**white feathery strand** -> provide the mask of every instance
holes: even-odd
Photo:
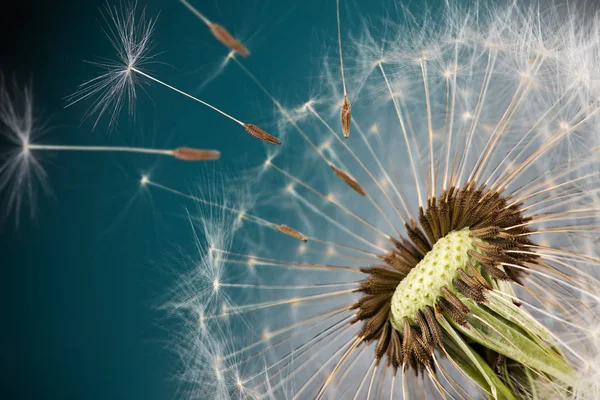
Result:
[[[200,12],[187,1],[185,0],[180,0],[181,3],[190,11],[200,19],[209,27],[213,24],[212,23],[205,15]]]
[[[272,341],[270,340],[286,332],[292,331],[312,321],[319,320],[303,329],[309,330],[334,318],[342,313],[349,311],[349,307],[343,306],[302,320],[289,325],[274,332],[270,332],[269,337],[253,343],[247,346],[237,350],[225,356],[226,359],[235,357],[260,345]],[[279,340],[272,345],[275,346],[290,340],[294,337],[303,333],[301,329]],[[267,349],[261,351],[261,355],[263,351],[267,351]],[[239,365],[242,362],[238,362]],[[342,321],[346,319],[345,317]]]
[[[307,301],[311,301],[331,297],[348,295],[354,293],[356,289],[346,289],[337,291],[319,294],[274,301],[236,306],[234,310],[206,317],[206,320],[231,316],[240,314],[284,305],[295,304]]]
[[[419,206],[423,208],[423,203],[422,198],[418,175],[416,171],[414,158],[409,138],[405,127],[404,118],[402,117],[402,113],[399,107],[395,96],[392,89],[389,81],[385,72],[381,61],[379,61],[378,66],[383,76],[394,106],[401,128],[403,134],[409,157],[412,171],[415,183]]]
[[[426,59],[425,61],[422,56],[419,60],[422,76],[424,88],[426,104],[426,112],[428,136],[428,154],[429,164],[428,162],[429,176],[428,194],[431,198],[436,196],[435,164],[433,152],[433,131],[431,113],[430,96],[429,92],[427,68]]]
[[[376,154],[371,145],[367,139],[365,134],[361,127],[353,120],[354,126],[355,126],[367,148],[383,174],[386,180],[392,188],[396,195],[400,201],[406,213],[408,219],[413,218],[407,206],[404,198],[399,191],[396,185],[390,177],[386,169],[382,164],[380,158]],[[405,221],[400,212],[385,190],[382,187],[381,190],[384,195],[390,203],[402,221]]]
[[[329,165],[331,165],[331,161],[324,155],[321,149],[317,146],[314,143],[303,130],[302,130],[276,98],[270,93],[258,78],[239,61],[235,55],[231,55],[231,57],[234,61],[242,70],[263,92],[273,103],[279,111],[303,138],[316,153]]]
[[[324,194],[318,191],[307,183],[284,169],[278,166],[271,161],[268,161],[268,166],[287,177],[289,179],[303,187],[318,196],[323,200],[337,207],[345,213],[364,224],[379,234],[389,239],[389,236],[378,228],[363,218],[357,215],[331,197]],[[380,210],[380,213],[388,223],[392,229],[396,229],[384,212]]]
[[[294,190],[290,190],[290,195],[297,199],[310,210],[352,237],[369,246],[375,249],[384,252],[386,251],[384,249],[361,236],[340,223],[339,222],[322,211],[314,205],[311,202]]]
[[[442,188],[444,191],[448,189],[448,184],[447,184],[450,160],[451,147],[452,143],[455,114],[456,100],[456,89],[458,70],[458,41],[455,41],[454,50],[454,66],[453,64],[454,71],[453,75],[451,88],[452,94],[450,109],[450,118],[448,126],[448,137],[445,168],[444,177]],[[452,187],[455,183],[451,176],[450,184]],[[446,83],[448,80],[446,78]]]
[[[249,214],[245,211],[227,206],[219,203],[209,201],[197,196],[191,195],[155,182],[146,177],[143,178],[143,184],[163,190],[171,193],[211,207],[219,208],[225,211],[233,213],[248,221],[256,223],[263,226],[272,227],[276,224],[259,217]]]
[[[494,69],[497,53],[497,52],[489,48],[486,69],[475,108],[474,116],[471,122],[466,141],[466,145],[464,149],[457,149],[461,154],[459,165],[460,165],[456,184],[460,185],[462,181],[462,177],[467,163],[467,159],[471,149],[472,141],[475,129],[478,124],[481,111],[485,102],[488,89]]]
[[[324,395],[330,384],[337,374],[342,365],[344,364],[350,354],[362,343],[363,337],[357,337],[354,342],[347,342],[351,345],[337,363],[325,382],[321,387],[316,397],[316,400],[322,399]],[[298,393],[293,399],[297,398]]]
[[[134,67],[130,66],[128,68],[132,71],[141,75],[182,95],[191,99],[206,106],[237,123],[242,126],[244,126],[243,122],[226,113],[218,108],[196,97],[189,94],[166,83],[158,79],[153,77]]]
[[[376,361],[374,358],[369,367],[365,373],[357,389],[353,398],[353,400],[357,400],[359,395],[362,390],[363,387],[366,382],[367,378],[370,374],[371,370],[373,369],[372,379],[371,380],[368,389],[366,400],[369,400],[374,377],[375,377],[375,373],[377,370],[377,366],[375,365]]]
[[[345,141],[340,138],[331,127],[316,111],[312,105],[308,104],[307,107],[311,112],[326,128],[344,147],[361,167],[368,175],[382,193],[386,194],[381,185],[364,163],[355,153],[348,145]],[[383,217],[389,220],[385,213],[383,212],[378,204],[375,204],[375,201],[369,193],[366,195],[378,210]],[[405,225],[406,221],[405,219],[401,214],[397,214],[402,221]],[[395,227],[390,223],[390,224],[395,231]]]
[[[82,146],[60,145],[27,144],[25,149],[32,150],[66,151],[91,151],[114,152],[131,152],[166,155],[172,155],[172,150],[129,147],[94,146]]]
[[[344,67],[342,50],[341,35],[341,30],[340,11],[340,7],[339,0],[336,0],[336,6],[337,24],[338,42],[340,62],[341,74],[343,89],[344,96],[348,95],[347,94]]]
[[[530,134],[534,132],[538,125],[548,120],[548,116],[554,109],[557,105],[561,104],[565,96],[566,96],[570,89],[566,89],[568,90],[562,95],[541,115],[527,132],[523,134],[517,143],[513,145],[503,158],[489,175],[488,179],[485,182],[486,187],[494,175],[511,156],[515,150],[520,149],[519,152],[513,159],[519,159],[529,146],[535,142],[535,138],[541,134],[539,131],[534,137],[529,140],[524,147],[520,148],[521,144],[527,139],[528,139]],[[555,115],[559,115],[561,111],[569,105],[572,101],[576,99],[577,95],[572,95],[562,106],[561,108],[555,111]]]
[[[497,183],[493,185],[493,189],[506,187],[513,179],[529,167],[547,151],[584,123],[590,118],[599,112],[600,108],[596,108],[596,109],[583,118],[582,120],[560,133],[557,132],[554,138],[548,143],[541,147],[522,162],[520,166],[510,173],[510,174],[501,180],[499,176]]]
[[[302,268],[311,269],[337,270],[361,273],[360,268],[346,266],[323,264],[317,264],[297,262],[261,257],[233,252],[211,247],[210,251],[218,252],[223,254],[230,255],[237,257],[245,258],[244,263],[255,263],[255,265],[259,265],[277,267]],[[228,262],[241,262],[241,260],[224,260]]]
[[[521,78],[518,86],[502,117],[496,126],[484,148],[485,149],[480,155],[475,165],[476,167],[469,177],[469,181],[476,181],[489,156],[514,115],[518,110],[521,103],[532,86],[531,80],[527,79],[527,84],[523,90],[522,90],[517,99],[517,95],[524,83],[525,78]],[[543,63],[544,59],[537,56],[534,62],[535,70],[533,73],[535,75],[540,69]]]

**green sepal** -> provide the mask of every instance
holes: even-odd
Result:
[[[493,296],[488,296],[488,300],[484,305],[499,315],[515,324],[516,326],[527,327],[526,331],[532,339],[536,341],[542,348],[546,348],[550,352],[554,354],[562,354],[554,342],[554,340],[550,332],[526,311],[516,306],[509,300],[504,301]]]
[[[480,306],[471,300],[463,297],[461,301],[479,318],[467,315],[467,320],[471,326],[469,328],[463,327],[453,322],[453,326],[466,336],[492,350],[522,364],[526,367],[540,371],[568,385],[573,385],[577,381],[570,363],[562,355],[552,351],[548,345],[544,346],[536,341],[530,339],[528,334],[523,333],[531,326],[517,325],[508,320],[498,316],[484,307]]]
[[[452,339],[455,344],[459,347],[458,351],[453,350],[449,345],[447,349],[448,353],[465,374],[475,381],[478,385],[495,399],[500,400],[516,400],[516,398],[509,388],[502,382],[482,357],[477,354],[463,339],[450,324],[443,315],[436,314],[439,323]]]

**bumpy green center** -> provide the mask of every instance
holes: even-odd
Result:
[[[437,241],[432,248],[425,256],[398,285],[392,298],[390,318],[393,327],[399,331],[403,331],[403,320],[406,316],[411,322],[418,311],[426,306],[433,306],[442,292],[443,287],[453,288],[452,280],[457,277],[457,270],[464,267],[469,260],[475,265],[475,261],[468,254],[469,250],[475,249],[474,240],[470,235],[468,227],[458,231],[453,231]]]

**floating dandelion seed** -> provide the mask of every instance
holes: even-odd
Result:
[[[247,221],[265,227],[269,227],[296,238],[297,239],[305,242],[309,239],[303,234],[291,227],[283,224],[277,224],[251,214],[244,210],[239,208],[234,208],[225,204],[209,200],[196,196],[190,195],[164,185],[151,181],[148,176],[142,176],[141,181],[142,185],[155,187],[193,201],[197,203],[229,213],[237,215],[239,220]]]
[[[0,121],[2,125],[2,136],[9,141],[2,155],[2,163],[0,167],[0,192],[6,200],[5,209],[6,214],[13,212],[18,220],[24,202],[27,202],[33,216],[35,209],[35,197],[37,186],[41,186],[45,193],[50,193],[48,178],[38,157],[41,152],[108,152],[131,153],[171,156],[178,159],[188,161],[200,161],[215,160],[220,158],[220,152],[215,150],[206,150],[183,147],[172,149],[159,149],[135,147],[113,146],[93,146],[44,144],[38,143],[40,137],[44,130],[44,126],[35,118],[32,92],[30,85],[20,89],[15,83],[12,92],[0,74]]]
[[[336,0],[336,13],[337,17],[338,39],[339,52],[341,73],[343,90],[343,102],[341,107],[340,116],[342,130],[344,137],[348,138],[350,134],[351,124],[351,105],[348,99],[347,94],[342,49],[341,36],[341,32],[340,9],[339,0]]]
[[[384,52],[368,33],[354,44],[359,65],[356,82],[364,82],[355,96],[355,119],[350,120],[348,103],[347,126],[353,125],[358,139],[333,141],[321,147],[300,123],[234,55],[232,59],[276,106],[284,122],[294,129],[308,150],[340,179],[333,182],[313,164],[307,179],[292,169],[307,163],[295,145],[276,163],[271,155],[260,173],[276,172],[284,190],[279,190],[269,175],[267,191],[282,204],[294,205],[300,231],[244,212],[240,215],[264,229],[264,241],[246,254],[238,244],[211,246],[237,282],[218,281],[218,292],[236,293],[240,301],[228,304],[224,313],[215,304],[205,322],[216,327],[249,324],[222,359],[232,363],[219,368],[219,376],[233,377],[227,397],[255,397],[403,399],[428,397],[473,399],[564,398],[593,400],[599,392],[593,380],[600,356],[597,345],[598,305],[598,254],[584,251],[599,240],[600,146],[596,129],[600,123],[598,61],[600,54],[599,20],[553,5],[543,11],[511,3],[502,8],[474,5],[464,10],[447,2],[442,20],[412,15],[404,8],[391,41],[384,37]],[[315,117],[315,125],[331,133],[330,125],[311,101],[302,108],[303,118]],[[275,230],[306,242],[299,246],[268,235]],[[201,201],[205,205],[235,214],[239,210]],[[377,135],[367,135],[360,126],[376,126]],[[403,97],[393,91],[401,79],[403,91]],[[370,104],[373,93],[386,102]],[[340,59],[343,68],[337,0]],[[577,149],[575,139],[588,145]],[[214,279],[203,283],[214,288]]]
[[[38,185],[48,192],[47,176],[42,166],[29,150],[31,143],[43,134],[44,128],[35,117],[33,110],[33,94],[30,86],[19,88],[15,83],[11,89],[6,83],[3,77],[0,73],[0,128],[2,136],[8,141],[0,154],[0,193],[4,200],[3,208],[6,215],[14,212],[18,222],[23,202],[29,202],[32,216],[34,215],[36,195]]]
[[[132,108],[136,98],[136,86],[139,82],[139,77],[145,78],[197,102],[215,111],[242,126],[251,135],[271,144],[280,144],[279,140],[253,124],[243,122],[220,109],[149,74],[141,69],[153,58],[148,54],[151,50],[151,38],[156,20],[152,19],[146,21],[145,10],[138,14],[136,2],[127,8],[106,6],[105,17],[108,27],[108,37],[118,54],[119,62],[94,63],[107,71],[107,72],[80,85],[79,89],[72,95],[68,97],[68,107],[86,99],[97,97],[95,104],[88,111],[87,116],[98,113],[95,126],[104,113],[111,112],[110,127],[114,125],[126,98]]]
[[[232,50],[244,57],[248,57],[250,54],[249,50],[240,42],[236,39],[223,27],[217,24],[213,23],[188,2],[185,0],[180,0],[182,4],[186,7],[195,15],[207,25],[214,37],[227,47]]]
[[[133,2],[128,8],[121,3],[120,7],[106,5],[102,14],[107,27],[105,31],[108,39],[117,54],[118,61],[90,62],[106,72],[80,85],[77,91],[66,99],[69,107],[83,100],[96,97],[97,99],[84,115],[85,119],[97,113],[94,124],[94,128],[105,113],[110,115],[109,129],[115,126],[121,110],[126,102],[129,107],[129,113],[133,116],[136,97],[136,86],[140,81],[132,72],[134,68],[142,69],[147,65],[153,62],[153,47],[152,36],[157,19],[147,19],[145,9],[136,15],[137,2]]]
[[[106,146],[80,146],[58,145],[28,144],[24,146],[26,151],[64,151],[109,152],[139,153],[161,155],[168,155],[181,160],[190,161],[197,161],[218,160],[220,157],[220,152],[216,150],[206,150],[182,147],[171,150],[146,148],[130,147]]]

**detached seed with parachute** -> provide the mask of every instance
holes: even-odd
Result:
[[[248,133],[264,141],[275,144],[281,144],[277,138],[269,134],[254,124],[245,123],[213,105],[179,89],[156,78],[136,68],[131,67],[130,70],[155,82],[186,97],[195,101],[213,110],[244,127]]]
[[[220,152],[216,150],[207,150],[184,147],[180,147],[172,150],[164,149],[134,147],[104,146],[88,146],[54,145],[28,144],[24,146],[27,151],[76,151],[99,152],[141,153],[143,154],[166,155],[172,156],[178,159],[188,161],[201,161],[216,160],[220,158]]]

